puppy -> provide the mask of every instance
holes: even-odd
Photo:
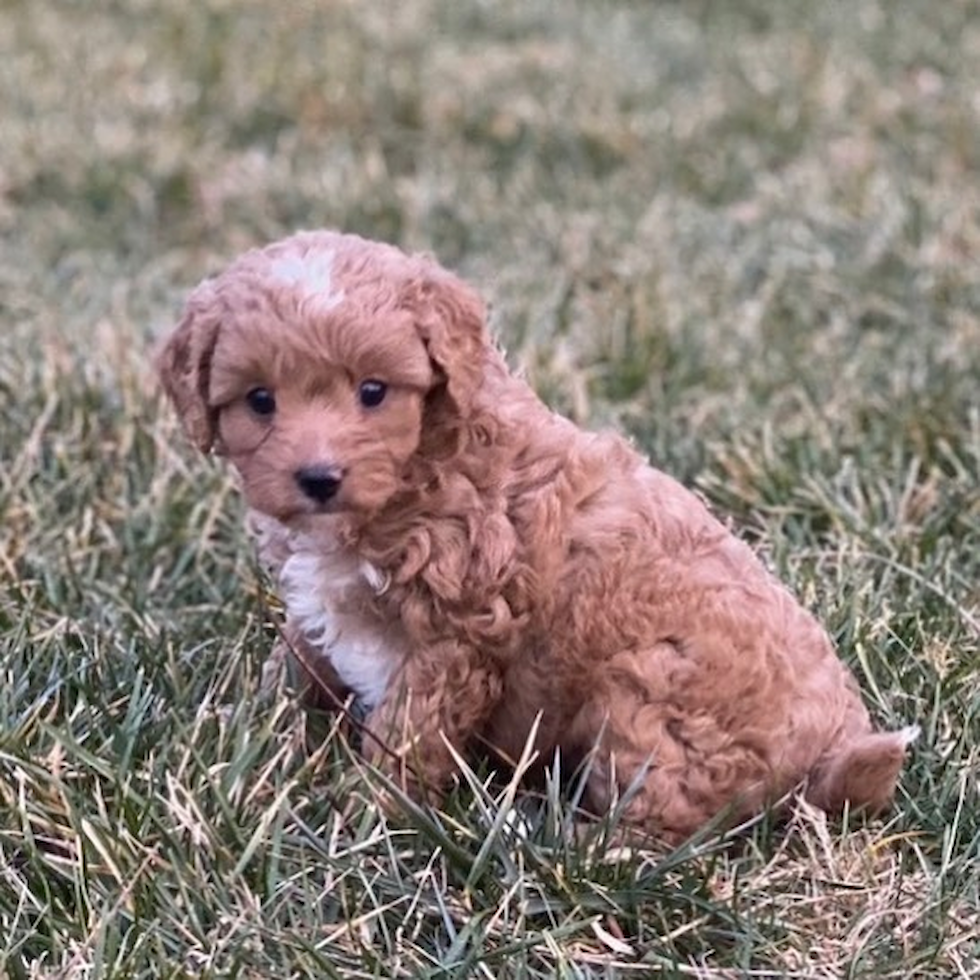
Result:
[[[650,833],[677,840],[723,812],[732,821],[754,813],[801,782],[817,806],[880,809],[890,801],[911,732],[875,733],[853,677],[838,659],[824,630],[689,490],[650,466],[618,435],[585,433],[544,406],[524,382],[512,376],[487,333],[484,305],[470,288],[431,260],[350,235],[314,231],[248,253],[190,294],[182,319],[157,356],[160,378],[194,444],[227,457],[240,478],[261,554],[276,576],[286,607],[286,634],[299,660],[321,688],[355,695],[366,713],[365,753],[415,797],[437,802],[454,770],[453,752],[492,752],[505,761],[518,758],[532,733],[539,758],[589,756],[588,803],[600,813],[629,788],[626,818]]]

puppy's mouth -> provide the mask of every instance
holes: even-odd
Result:
[[[346,467],[327,462],[313,462],[299,465],[293,470],[282,473],[277,481],[244,481],[245,495],[252,507],[287,525],[298,526],[336,516],[356,514],[365,515],[373,514],[387,503],[397,488],[397,481],[387,467],[362,468],[356,473],[350,472]]]

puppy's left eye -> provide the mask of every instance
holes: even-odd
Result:
[[[358,390],[358,397],[361,405],[367,408],[374,408],[381,404],[385,397],[387,392],[387,385],[383,382],[373,379],[369,379],[360,383]]]
[[[246,402],[251,410],[257,415],[264,416],[270,416],[276,411],[276,403],[274,394],[268,388],[258,387],[249,391],[246,396]]]

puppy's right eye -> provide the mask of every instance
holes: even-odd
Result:
[[[380,405],[384,400],[387,393],[388,387],[384,382],[374,379],[368,379],[360,383],[358,390],[358,397],[361,405],[367,408],[374,408]]]
[[[268,388],[258,387],[249,391],[246,396],[246,402],[250,409],[256,414],[262,416],[270,416],[275,412],[276,406],[275,398],[272,392]]]

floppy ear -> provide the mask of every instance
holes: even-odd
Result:
[[[214,413],[208,403],[211,361],[217,341],[220,322],[220,311],[210,284],[206,283],[198,287],[189,297],[179,324],[164,342],[155,357],[155,365],[164,389],[173,403],[187,435],[202,452],[208,452],[214,443],[216,431]]]
[[[445,380],[448,395],[462,417],[468,415],[483,376],[486,350],[489,342],[486,326],[486,312],[484,304],[476,292],[457,278],[440,268],[421,282],[415,301],[416,326],[432,361]]]

